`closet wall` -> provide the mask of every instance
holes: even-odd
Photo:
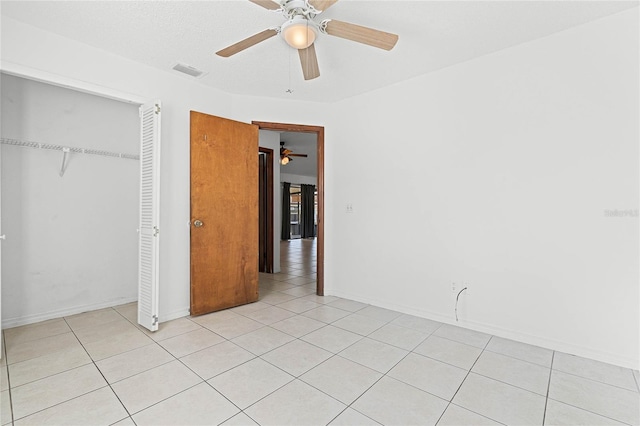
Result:
[[[137,234],[139,187],[139,161],[84,154],[71,154],[63,177],[59,176],[63,153],[57,151],[1,145],[2,151],[2,227],[6,236],[2,256],[2,326],[7,327],[137,300]],[[138,106],[2,74],[1,81],[1,137],[75,147],[134,154],[139,152],[139,129]]]

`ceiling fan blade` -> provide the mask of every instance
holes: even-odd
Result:
[[[288,154],[288,156],[293,157],[308,157],[308,155],[306,154],[297,154],[292,153]]]
[[[339,0],[310,0],[309,2],[316,10],[321,12],[326,10],[337,2]]]
[[[390,50],[394,47],[398,40],[398,36],[394,34],[385,32],[362,26],[332,19],[327,21],[326,29],[326,33],[330,35],[343,38],[386,50]]]
[[[277,10],[281,8],[281,6],[277,3],[271,0],[248,0],[253,3],[263,7],[270,10]]]
[[[314,43],[305,49],[300,49],[298,50],[301,63],[305,80],[310,80],[319,77],[320,74]]]
[[[223,57],[228,57],[240,52],[252,46],[268,39],[274,36],[278,33],[275,29],[268,29],[249,37],[243,40],[225,48],[215,53]]]

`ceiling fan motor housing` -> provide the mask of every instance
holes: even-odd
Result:
[[[305,0],[288,0],[282,4],[282,9],[284,13],[287,18],[291,18],[296,15],[313,16],[319,12]]]
[[[302,15],[295,15],[281,26],[280,33],[286,42],[292,47],[299,49],[304,49],[313,44],[318,34],[318,28],[315,22]]]

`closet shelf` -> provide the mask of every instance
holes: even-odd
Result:
[[[49,144],[5,138],[0,138],[1,144],[17,146],[52,150],[56,150],[65,153],[75,153],[97,155],[110,157],[130,159],[135,160],[139,160],[141,156],[134,154],[119,153],[102,150],[82,148],[68,147],[59,145]]]

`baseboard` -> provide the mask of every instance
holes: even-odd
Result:
[[[184,309],[177,310],[167,314],[161,314],[159,317],[159,321],[160,323],[169,321],[180,318],[185,317],[190,315],[190,309],[188,308],[182,308]]]
[[[31,315],[6,319],[2,320],[2,329],[10,328],[68,316],[90,311],[113,307],[137,301],[137,298],[119,298],[104,302],[93,304],[83,305]],[[159,319],[161,323],[169,321],[190,315],[190,311],[188,307],[187,307],[165,314],[161,314]]]
[[[77,314],[89,311],[112,307],[137,301],[137,297],[135,298],[118,298],[103,302],[93,304],[83,305],[56,310],[43,313],[5,319],[2,320],[2,329],[26,325],[48,320]]]
[[[346,293],[334,291],[326,294],[356,301],[408,314],[489,334],[553,350],[583,357],[636,370],[640,368],[640,360],[627,357],[593,348],[570,344],[565,342],[525,333],[475,321],[462,320],[458,322],[447,316],[427,310],[419,310],[406,306],[390,303],[386,301],[377,300]]]

